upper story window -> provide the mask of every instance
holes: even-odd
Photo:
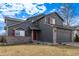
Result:
[[[55,18],[52,18],[52,24],[55,24]]]
[[[45,23],[50,24],[55,24],[55,18],[50,17],[46,17],[45,19]]]

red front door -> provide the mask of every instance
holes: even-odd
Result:
[[[36,40],[37,40],[36,37],[37,35],[35,31],[34,31],[33,35],[33,39]]]
[[[33,40],[38,40],[38,32],[37,31],[33,31]]]

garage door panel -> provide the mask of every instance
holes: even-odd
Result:
[[[70,42],[71,40],[71,31],[70,30],[58,29],[57,30],[57,42],[60,42],[58,43],[63,42]]]

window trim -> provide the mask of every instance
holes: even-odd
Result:
[[[52,24],[56,24],[55,18],[51,17],[45,17],[45,24]],[[50,19],[50,20],[47,19],[51,18]],[[48,22],[49,22],[50,23],[48,23]]]
[[[21,36],[25,36],[25,31],[23,30],[15,30],[15,36]],[[19,35],[17,35],[17,32],[19,32]],[[23,31],[23,35],[22,34]]]

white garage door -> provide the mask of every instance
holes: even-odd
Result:
[[[64,42],[71,42],[73,40],[71,39],[72,37],[71,33],[73,33],[69,30],[61,29],[57,29],[57,40],[55,40],[59,43]]]

